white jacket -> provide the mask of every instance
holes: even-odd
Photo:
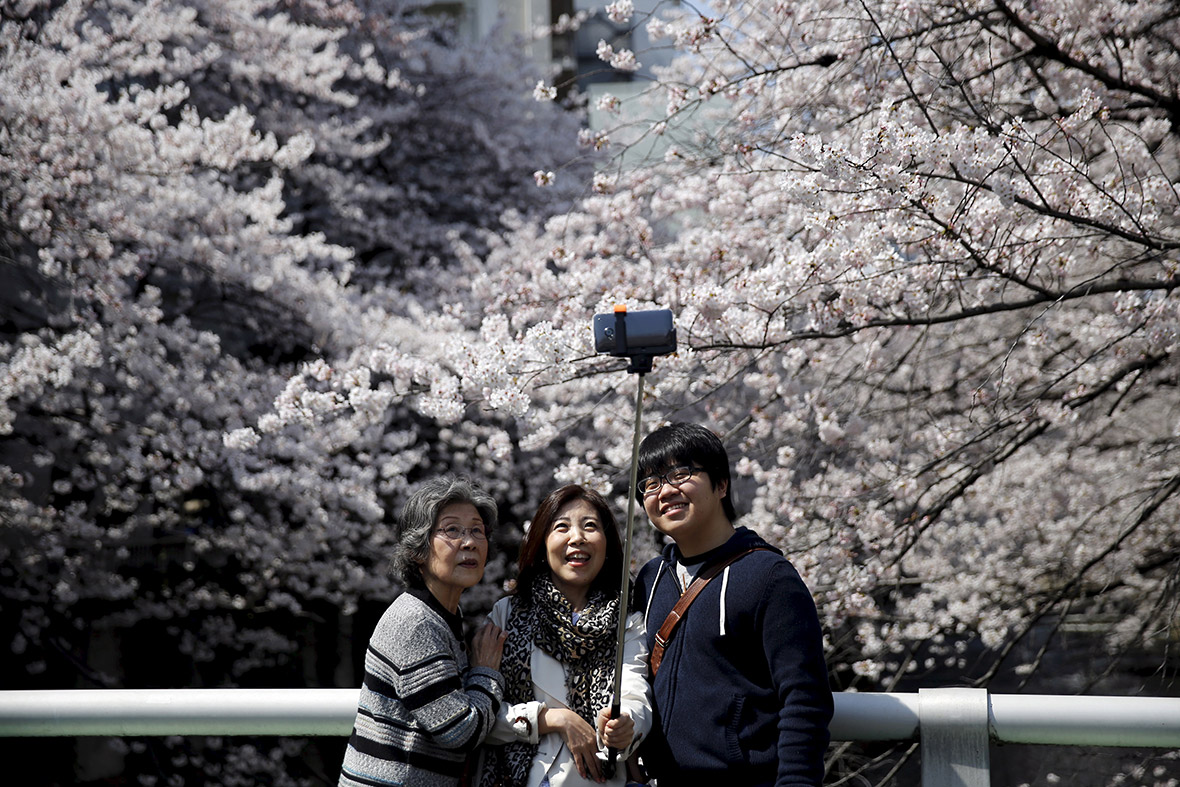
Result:
[[[515,742],[538,743],[538,749],[527,779],[527,787],[538,787],[547,774],[551,787],[597,787],[597,783],[581,777],[561,736],[556,731],[539,737],[537,715],[543,707],[554,708],[567,707],[566,681],[563,664],[534,646],[531,653],[531,671],[535,700],[512,705],[505,701],[501,705],[497,720],[484,745],[494,745]],[[647,652],[645,631],[641,613],[634,613],[628,617],[625,633],[623,671],[621,682],[621,709],[634,720],[634,734],[631,745],[619,754],[616,761],[616,777],[605,784],[623,787],[626,781],[625,760],[650,731],[652,723],[650,687],[646,679]],[[495,604],[488,619],[504,630],[508,619],[510,598],[503,598]],[[513,724],[514,720],[522,717],[528,722]]]

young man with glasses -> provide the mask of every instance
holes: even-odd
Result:
[[[718,436],[698,424],[675,423],[655,430],[640,444],[638,497],[654,527],[674,541],[637,576],[634,598],[646,620],[657,724],[641,751],[643,764],[661,787],[728,784],[746,787],[818,787],[822,782],[833,704],[822,647],[822,634],[814,601],[795,569],[779,551],[746,527],[736,527],[728,457]],[[711,577],[682,613],[674,628],[664,622],[696,578]]]

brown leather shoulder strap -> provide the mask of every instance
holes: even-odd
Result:
[[[695,578],[666,617],[656,635],[652,652],[649,659],[650,676],[655,677],[662,660],[666,646],[678,624],[689,607],[708,583],[712,579],[726,567],[751,552],[761,550],[770,551],[765,547],[753,547],[736,553],[708,567]]]

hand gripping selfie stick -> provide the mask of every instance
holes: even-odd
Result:
[[[595,315],[593,321],[596,352],[630,359],[627,371],[638,375],[633,442],[630,473],[625,537],[623,541],[623,563],[620,592],[614,680],[610,719],[618,718],[621,712],[621,687],[627,614],[629,606],[631,551],[638,468],[637,464],[641,433],[644,375],[651,370],[654,357],[676,351],[676,333],[670,310],[643,311],[628,313],[625,306],[618,305],[612,314]],[[603,769],[604,778],[610,779],[615,775],[618,750],[610,748]]]

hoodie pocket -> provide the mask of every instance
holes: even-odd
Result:
[[[746,698],[745,694],[734,694],[731,698],[726,715],[725,740],[727,762],[735,764],[741,764],[746,762],[746,754],[741,744],[742,719]]]

